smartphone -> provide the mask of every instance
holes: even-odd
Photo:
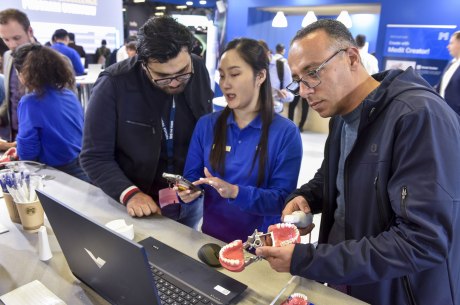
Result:
[[[203,194],[203,190],[199,187],[193,184],[189,181],[180,175],[173,174],[167,173],[163,173],[162,176],[164,178],[171,184],[175,186],[180,190],[178,191],[192,190],[190,191],[195,192],[199,191]]]

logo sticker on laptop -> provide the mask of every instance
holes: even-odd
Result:
[[[96,258],[92,253],[92,252],[85,248],[84,248],[93,261],[94,261],[99,268],[102,268],[106,262],[107,261],[105,261],[101,258],[100,257]]]
[[[231,291],[230,291],[223,287],[219,285],[217,285],[213,288],[222,294],[226,295],[230,294]]]

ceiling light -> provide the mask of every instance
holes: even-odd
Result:
[[[187,0],[186,5],[191,6],[193,5],[193,1],[188,1]]]
[[[282,11],[278,11],[275,16],[272,22],[272,27],[277,27],[281,28],[289,26],[288,25],[287,20],[283,12]]]
[[[157,5],[156,10],[166,10],[166,6],[158,6]]]
[[[145,2],[145,0],[133,0],[134,3],[141,3]]]
[[[348,12],[349,11],[344,10],[343,11],[342,10],[337,18],[337,21],[339,21],[343,23],[347,28],[351,28],[352,26],[352,21],[350,16]]]
[[[207,1],[205,0],[201,0],[198,2],[202,5],[206,5]]]
[[[164,12],[155,12],[155,16],[163,16],[164,14]]]
[[[317,21],[317,18],[314,12],[312,11],[308,11],[304,18],[303,18],[301,26],[304,27],[305,27],[312,23]]]
[[[178,5],[177,4],[176,9],[185,9],[188,7],[185,5]]]

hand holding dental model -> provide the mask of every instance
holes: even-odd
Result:
[[[223,267],[230,271],[239,272],[245,269],[245,267],[264,258],[261,256],[255,256],[245,259],[244,254],[244,250],[255,249],[262,246],[282,247],[300,242],[300,235],[299,231],[295,225],[287,223],[277,223],[279,224],[271,225],[268,229],[268,233],[263,233],[256,230],[254,232],[251,236],[248,236],[248,240],[244,243],[240,240],[233,241],[222,248],[219,254],[219,261]]]

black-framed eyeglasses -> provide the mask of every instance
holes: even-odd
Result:
[[[184,82],[190,79],[194,72],[193,64],[192,60],[190,63],[191,67],[191,71],[186,73],[180,74],[172,77],[168,77],[159,79],[153,79],[152,74],[151,76],[150,70],[147,64],[144,61],[142,64],[148,75],[151,81],[155,83],[157,85],[161,87],[169,85],[173,80],[175,80],[179,82]]]
[[[303,77],[298,80],[295,80],[287,86],[286,85],[286,89],[295,95],[299,95],[300,83],[301,82],[309,88],[314,88],[321,84],[321,80],[318,74],[325,66],[328,62],[334,58],[335,56],[343,51],[345,51],[348,49],[341,49],[337,51],[334,54],[328,58],[322,63],[316,69],[308,71]]]

